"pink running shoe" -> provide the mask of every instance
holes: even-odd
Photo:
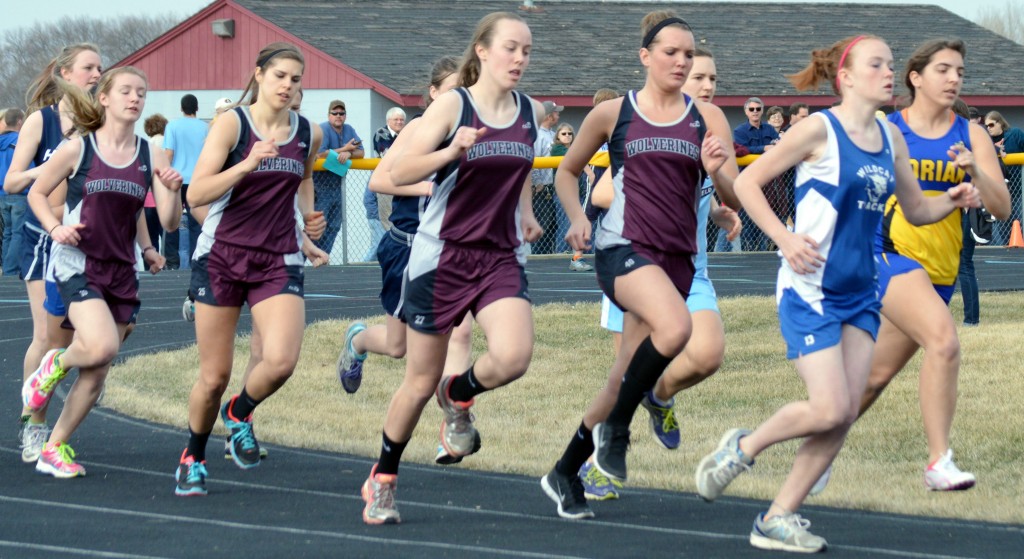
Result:
[[[39,367],[25,382],[22,388],[23,404],[33,412],[37,411],[45,407],[51,396],[56,385],[66,376],[67,372],[57,365],[57,358],[64,353],[64,349],[55,349],[47,352],[42,359]]]
[[[65,479],[87,475],[84,467],[74,462],[75,452],[68,444],[59,441],[46,444],[36,464],[36,471],[45,474],[51,475],[60,479]]]
[[[401,523],[400,516],[395,503],[395,494],[397,490],[397,475],[376,473],[377,465],[375,464],[372,469],[369,477],[364,483],[362,489],[362,496],[366,505],[363,512],[363,519],[365,523],[373,525]]]

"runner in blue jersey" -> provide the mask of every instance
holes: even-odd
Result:
[[[382,239],[377,250],[377,259],[380,264],[382,277],[381,302],[386,313],[385,324],[368,327],[360,322],[354,322],[348,329],[337,362],[337,374],[345,391],[352,394],[359,388],[363,373],[363,363],[369,353],[401,358],[406,355],[406,325],[404,315],[404,280],[414,239],[434,186],[433,178],[412,185],[400,186],[393,183],[390,173],[391,168],[421,124],[420,115],[416,115],[406,126],[379,163],[370,179],[369,186],[371,191],[394,196],[391,217],[392,228]],[[471,364],[472,315],[468,314],[450,335],[443,376],[462,374]],[[444,57],[434,64],[431,72],[430,86],[424,98],[426,108],[440,95],[456,87],[458,80],[458,60],[453,57]],[[435,461],[440,464],[460,463],[462,457],[449,455],[443,444],[439,444]]]
[[[889,195],[895,193],[909,221],[917,225],[938,221],[958,207],[978,206],[979,196],[971,184],[961,184],[936,197],[924,197],[911,170],[906,143],[898,129],[874,113],[891,100],[894,85],[893,56],[885,42],[870,35],[849,38],[813,53],[810,65],[789,78],[798,90],[815,89],[822,80],[830,81],[842,100],[839,105],[803,120],[789,130],[779,145],[746,169],[736,181],[736,191],[752,219],[778,246],[782,255],[777,291],[780,324],[787,351],[807,389],[809,399],[788,403],[755,430],[733,429],[724,434],[716,450],[702,459],[695,474],[698,492],[707,502],[716,499],[736,476],[752,467],[756,456],[768,447],[793,439],[805,439],[797,452],[791,472],[767,511],[756,516],[749,540],[754,547],[802,552],[817,552],[828,546],[825,539],[808,531],[809,522],[796,513],[812,487],[838,453],[857,414],[870,369],[871,356],[880,321],[873,237]],[[761,188],[793,165],[797,166],[795,231],[790,232],[770,208]]]
[[[541,481],[542,488],[556,504],[559,516],[581,520],[592,516],[578,472],[589,456],[596,451],[594,465],[607,477],[624,482],[630,422],[646,393],[652,389],[666,367],[685,348],[693,327],[685,301],[691,290],[697,246],[697,210],[705,175],[710,175],[727,205],[736,206],[731,184],[738,171],[732,151],[731,130],[721,109],[698,101],[680,92],[692,68],[695,41],[689,25],[669,10],[647,13],[641,24],[640,60],[647,70],[643,88],[597,106],[585,119],[576,139],[558,169],[555,180],[559,198],[572,224],[566,237],[574,249],[586,249],[590,242],[590,225],[579,203],[575,181],[583,167],[604,142],[608,142],[615,195],[597,233],[595,260],[599,285],[612,302],[627,311],[621,348],[610,372],[608,382],[593,400],[559,461]]]
[[[640,404],[649,412],[651,427],[658,441],[667,449],[679,448],[680,430],[674,409],[674,396],[683,390],[694,386],[715,373],[722,364],[725,346],[725,333],[715,291],[707,271],[707,226],[709,218],[732,239],[739,235],[742,225],[737,213],[729,208],[719,204],[713,195],[714,189],[713,181],[708,176],[702,185],[697,213],[697,249],[694,278],[686,303],[693,322],[692,334],[682,353],[673,360]],[[682,91],[706,104],[713,100],[717,84],[717,69],[712,53],[698,47],[694,52],[693,65]],[[593,500],[617,499],[620,482],[609,479],[589,461],[581,469],[579,475],[583,482],[586,498]],[[601,325],[614,333],[621,333],[624,313],[605,296],[602,300]],[[594,191],[594,204],[607,209],[614,195],[610,174],[605,173]]]
[[[177,200],[182,178],[170,165],[162,151],[151,154],[147,141],[135,136],[134,128],[144,109],[147,84],[144,74],[129,65],[107,72],[99,81],[95,100],[71,84],[60,84],[77,129],[81,134],[64,143],[44,166],[28,198],[42,225],[54,241],[53,272],[71,324],[77,330],[69,347],[47,351],[38,370],[25,381],[22,392],[25,405],[34,411],[45,407],[57,384],[70,369],[78,369],[79,375],[68,393],[60,416],[37,461],[36,470],[62,479],[85,475],[85,468],[74,461],[75,455],[68,441],[100,397],[109,368],[131,323],[135,322],[139,307],[135,244],[142,244],[142,255],[151,273],[158,273],[165,261],[151,244],[142,209],[147,192],[153,190],[161,223],[166,230],[176,230],[182,212]],[[66,190],[63,222],[51,213],[48,197],[66,180]]]
[[[64,82],[83,90],[93,87],[101,77],[101,62],[97,46],[85,43],[65,46],[33,81],[26,95],[30,113],[24,122],[4,185],[6,192],[27,192],[41,172],[41,167],[54,153],[72,127],[70,109],[58,84]],[[44,277],[47,269],[51,240],[33,211],[27,211],[21,260],[21,277],[26,284],[33,324],[32,341],[26,351],[23,364],[23,378],[27,380],[38,367],[46,351],[69,345],[74,331],[60,327],[66,313],[54,284],[47,287]],[[23,409],[21,416],[21,434],[22,458],[25,463],[35,463],[49,435],[45,407],[34,412]],[[55,200],[50,206],[60,206],[61,202]]]
[[[300,212],[310,238],[318,238],[324,227],[323,217],[313,210],[312,169],[321,130],[289,109],[306,70],[303,54],[294,46],[286,43],[270,43],[259,52],[240,105],[216,120],[204,145],[187,194],[191,207],[210,205],[192,262],[191,292],[196,298],[195,326],[200,355],[199,377],[191,392],[189,406],[189,439],[177,466],[175,495],[183,496],[206,495],[206,446],[218,413],[231,434],[231,454],[235,465],[246,470],[260,465],[260,448],[252,428],[252,414],[258,405],[281,388],[293,372],[299,356],[305,324],[304,289],[305,239],[296,212]],[[247,303],[261,338],[262,359],[253,367],[240,393],[220,404],[231,374],[235,336],[242,305]]]
[[[384,425],[380,457],[363,486],[364,522],[371,524],[397,523],[401,520],[395,501],[399,463],[424,407],[434,394],[445,416],[441,428],[441,446],[453,457],[470,455],[480,447],[470,411],[476,396],[514,381],[526,372],[533,350],[533,324],[521,245],[538,237],[541,231],[532,213],[529,175],[533,160],[533,145],[543,106],[515,90],[529,63],[533,40],[528,26],[518,14],[499,12],[486,15],[478,24],[458,72],[462,88],[440,95],[421,117],[419,127],[391,169],[390,178],[397,185],[420,183],[433,175],[435,187],[414,239],[406,274],[404,314],[408,327],[406,376],[392,399]],[[450,334],[467,313],[473,314],[489,342],[487,350],[463,374],[442,378]]]

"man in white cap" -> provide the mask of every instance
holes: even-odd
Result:
[[[555,252],[555,206],[556,200],[553,183],[554,169],[534,169],[531,175],[533,190],[533,198],[534,214],[544,231],[542,237],[532,245],[531,252],[535,254],[549,254]],[[553,101],[544,101],[542,104],[545,111],[544,117],[540,124],[534,146],[534,157],[543,157],[550,156],[552,145],[554,141],[554,129],[559,120],[560,113],[565,107],[556,105]]]
[[[215,118],[232,107],[233,103],[230,99],[225,97],[218,99],[215,103],[215,114],[214,118]]]

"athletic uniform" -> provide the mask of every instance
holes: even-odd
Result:
[[[387,314],[405,322],[403,310],[405,272],[408,265],[413,241],[420,224],[420,221],[429,201],[429,197],[394,195],[392,203],[392,211],[389,217],[392,227],[381,240],[377,249],[377,259],[381,267],[382,283],[380,298],[383,307]],[[412,119],[419,118],[419,114]]]
[[[43,230],[40,221],[30,208],[26,215],[24,230],[23,250],[20,269],[20,278],[25,281],[36,281],[44,279],[50,253],[51,240],[47,232]],[[40,167],[48,160],[64,140],[59,113],[56,105],[43,107],[39,112],[42,118],[42,131],[37,150],[32,160],[34,167]],[[25,191],[26,195],[31,187]]]
[[[810,116],[823,119],[827,132],[826,150],[821,158],[813,162],[801,162],[796,169],[796,212],[795,233],[809,235],[819,244],[818,251],[826,262],[812,273],[798,275],[784,258],[778,274],[777,297],[781,330],[787,345],[787,358],[792,359],[834,346],[840,342],[842,325],[849,324],[866,331],[875,339],[880,323],[876,262],[871,239],[880,219],[887,200],[895,188],[894,154],[891,133],[885,120],[876,119],[884,140],[882,149],[875,153],[862,150],[850,140],[837,118],[829,110]]]
[[[707,223],[710,215],[711,203],[714,188],[712,180],[708,176],[703,185],[697,215],[697,244],[698,250],[695,260],[695,271],[689,294],[685,300],[690,314],[700,311],[708,310],[720,313],[717,303],[717,295],[707,272]],[[601,326],[613,332],[621,333],[623,326],[623,311],[613,303],[607,296],[602,296]]]
[[[884,217],[879,225],[875,239],[875,250],[879,257],[879,298],[884,298],[890,279],[895,276],[922,268],[927,272],[937,292],[947,305],[952,297],[958,272],[963,235],[960,211],[954,211],[936,223],[920,226],[910,225],[896,199],[893,195],[886,203]],[[929,197],[945,195],[947,190],[961,183],[970,181],[970,177],[950,160],[946,151],[960,142],[970,151],[971,147],[969,121],[954,114],[950,129],[942,136],[935,139],[922,138],[911,130],[902,111],[889,115],[889,120],[898,127],[906,139],[914,173],[925,195]]]
[[[512,92],[519,110],[510,123],[498,125],[486,122],[480,117],[468,90],[461,88],[456,90],[462,101],[462,113],[456,126],[487,127],[486,133],[463,155],[437,172],[435,192],[423,214],[421,223],[413,241],[406,279],[404,312],[407,323],[416,330],[427,333],[448,333],[469,311],[474,314],[494,301],[509,297],[529,299],[522,251],[523,237],[519,220],[519,199],[533,163],[533,146],[538,126],[530,98],[517,92]],[[454,135],[453,131],[438,149],[448,147]]]
[[[311,149],[312,135],[309,120],[290,111],[291,133],[287,139],[277,144],[278,157],[264,159],[256,170],[249,173],[211,205],[198,242],[192,265],[191,294],[199,302],[215,306],[240,307],[245,302],[251,307],[268,298],[281,294],[304,295],[304,257],[301,251],[302,226],[296,219],[298,189],[305,174],[305,165]],[[253,125],[248,107],[237,107],[231,112],[239,121],[238,138],[223,166],[224,171],[246,159],[255,143],[263,139]]]
[[[80,240],[77,246],[55,243],[52,255],[54,275],[65,305],[90,299],[103,299],[107,304],[115,321],[120,324],[134,323],[139,309],[138,284],[135,268],[136,255],[135,242],[138,217],[142,211],[146,194],[152,188],[152,165],[147,141],[137,137],[135,156],[124,166],[115,166],[105,161],[97,146],[94,133],[82,138],[82,149],[76,170],[68,179],[68,188],[63,225],[86,224],[79,232]]]
[[[694,255],[698,252],[697,233],[697,208],[701,195],[703,166],[699,155],[704,125],[692,98],[684,96],[688,106],[675,122],[660,124],[651,122],[639,112],[635,91],[630,91],[624,99],[609,144],[614,193],[613,201],[597,233],[595,259],[599,284],[612,303],[617,304],[614,293],[614,279],[646,265],[657,265],[664,271],[684,298],[688,297],[695,271]]]

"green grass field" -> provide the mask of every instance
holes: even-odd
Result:
[[[830,488],[809,503],[889,512],[1024,523],[1024,491],[1015,449],[1024,448],[1024,416],[1020,402],[1024,387],[1019,365],[1024,354],[1018,331],[1024,293],[982,294],[982,326],[960,330],[963,355],[959,405],[952,438],[958,464],[979,476],[977,488],[949,495],[926,492],[922,480],[927,454],[917,397],[918,355],[896,379],[873,409],[856,425],[836,462]],[[574,431],[589,400],[604,383],[612,360],[611,336],[598,326],[598,304],[556,305],[535,308],[536,343],[533,361],[527,376],[509,386],[478,398],[474,411],[484,448],[458,467],[541,476],[551,467]],[[633,425],[629,485],[694,492],[693,471],[701,456],[711,451],[726,428],[738,426],[754,427],[786,402],[805,397],[804,388],[785,354],[772,299],[766,297],[723,298],[721,305],[727,334],[725,364],[716,376],[675,398],[684,441],[680,449],[666,452],[654,439],[642,409]],[[257,432],[263,442],[376,456],[386,408],[404,373],[404,362],[373,355],[366,363],[364,383],[358,394],[346,396],[335,379],[334,364],[347,322],[325,321],[307,328],[300,363],[292,379],[256,411]],[[193,348],[134,358],[113,369],[102,404],[125,413],[182,428],[181,446],[186,442],[187,397],[197,374],[197,350]],[[757,468],[731,485],[727,494],[770,500],[787,474],[797,444],[793,442],[767,450],[758,460]],[[404,456],[407,461],[432,464],[441,414],[437,406],[429,405]],[[239,338],[236,348],[235,373],[230,393],[236,392],[248,354],[248,338]],[[474,343],[476,355],[484,349],[484,339],[478,331]],[[957,296],[952,309],[958,323],[962,317]],[[220,451],[214,441],[210,452]]]

